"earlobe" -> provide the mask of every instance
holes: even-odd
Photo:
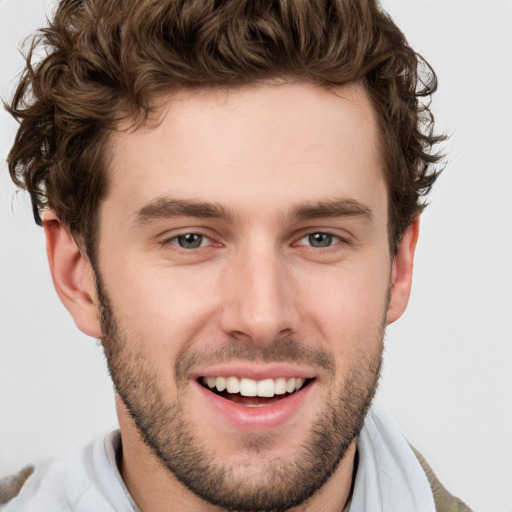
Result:
[[[97,338],[101,338],[101,329],[98,317],[98,306],[96,296],[95,278],[93,269],[88,258],[79,248],[66,227],[59,220],[53,210],[47,210],[42,217],[45,234],[48,260],[54,285],[58,295],[66,308],[70,313],[79,329],[87,335]]]
[[[415,251],[419,233],[419,217],[416,217],[412,224],[405,231],[394,259],[392,268],[391,279],[390,301],[388,307],[386,321],[388,325],[394,322],[404,313],[408,303],[412,284],[412,277]]]

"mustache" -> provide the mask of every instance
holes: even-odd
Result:
[[[235,361],[263,362],[267,363],[276,362],[286,362],[298,364],[306,364],[334,377],[336,369],[334,355],[320,348],[311,348],[291,338],[289,339],[276,339],[263,348],[257,349],[249,344],[238,341],[234,341],[209,351],[203,349],[187,350],[179,355],[175,363],[175,372],[176,382],[186,382],[188,376],[193,368],[199,365],[205,365],[224,363]]]

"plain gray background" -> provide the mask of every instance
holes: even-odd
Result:
[[[383,0],[383,4],[404,31],[413,47],[428,59],[439,74],[440,88],[433,105],[440,129],[452,134],[446,145],[449,164],[432,197],[432,203],[423,216],[421,236],[416,259],[415,280],[409,308],[402,320],[388,330],[384,375],[377,402],[397,419],[410,440],[423,452],[444,483],[477,511],[512,512],[512,298],[512,202],[510,196],[512,185],[512,62],[512,2],[508,0]],[[59,455],[116,426],[112,389],[98,343],[80,334],[54,292],[46,261],[42,230],[33,224],[29,202],[24,196],[15,196],[3,162],[0,177],[0,476],[16,470],[23,465]],[[17,49],[21,38],[43,23],[45,12],[51,13],[53,2],[40,0],[0,0],[0,93],[6,98],[23,63]],[[0,157],[5,160],[16,125],[3,111],[0,115]]]

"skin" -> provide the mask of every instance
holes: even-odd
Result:
[[[388,198],[374,113],[363,89],[354,83],[333,92],[302,83],[261,85],[235,90],[185,91],[159,100],[158,124],[112,135],[109,192],[100,205],[98,267],[103,284],[128,343],[150,367],[160,394],[170,404],[180,398],[191,431],[217,462],[238,466],[238,474],[262,482],[270,461],[298,459],[307,437],[329,403],[341,393],[350,373],[381,356],[384,326],[398,319],[406,308],[410,291],[414,252],[418,234],[418,220],[406,230],[395,258],[390,255],[387,225]],[[319,368],[296,364],[315,374],[314,386],[292,416],[273,429],[249,431],[230,425],[201,399],[194,379],[215,363],[210,357],[193,365],[180,387],[173,369],[182,354],[212,354],[232,343],[259,354],[277,340],[292,338],[309,350],[319,350],[333,358],[335,371],[331,376]],[[144,441],[122,401],[117,396],[117,408],[123,441],[122,473],[130,493],[144,512],[157,511],[220,510],[197,497],[167,470]],[[91,264],[53,212],[47,211],[44,220],[50,266],[58,294],[83,332],[102,338],[95,274]],[[330,480],[297,510],[341,511],[349,496],[356,450],[354,439]],[[175,199],[221,205],[226,216],[210,217],[172,212],[155,206]],[[195,232],[205,237],[199,249],[180,248],[178,236]],[[325,233],[334,235],[328,247],[312,247],[310,234]],[[259,370],[269,362],[232,361]],[[250,439],[266,439],[256,453]],[[370,375],[363,372],[360,379],[371,387]],[[310,219],[304,212],[312,207],[318,216]],[[330,204],[320,215],[318,204]]]

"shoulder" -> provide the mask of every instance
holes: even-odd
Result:
[[[415,510],[443,512],[471,512],[469,508],[459,499],[448,492],[438,479],[423,457],[408,441],[398,424],[384,412],[372,407],[367,416],[358,441],[358,452],[365,499],[370,495],[376,496],[375,502],[386,504],[385,510]],[[356,492],[359,474],[359,468],[356,478]],[[364,506],[359,509],[365,510]]]
[[[54,512],[87,512],[94,510],[105,512],[124,511],[133,511],[133,508],[122,502],[123,493],[116,488],[119,484],[113,471],[105,451],[104,439],[99,439],[85,448],[60,460],[38,466],[21,484],[19,494],[0,509],[3,512],[39,512],[43,510],[50,510]]]
[[[54,510],[60,512],[71,510],[66,504],[67,499],[66,482],[70,477],[68,465],[62,460],[41,465],[36,468],[32,467],[30,473],[22,471],[14,476],[4,479],[5,484],[2,488],[4,507],[1,512],[29,512],[39,510]]]
[[[17,495],[3,508],[1,512],[34,512],[44,510],[51,510],[55,512],[68,512],[86,509],[78,508],[80,502],[88,501],[93,487],[87,472],[87,466],[82,463],[78,457],[68,457],[64,459],[37,466],[24,482]]]
[[[468,506],[458,498],[454,496],[443,486],[434,473],[432,469],[428,464],[423,456],[412,446],[411,447],[427,477],[432,490],[436,507],[436,512],[471,512]]]
[[[30,477],[34,471],[34,466],[26,466],[17,473],[0,479],[0,506],[6,504],[18,495],[26,481]]]

